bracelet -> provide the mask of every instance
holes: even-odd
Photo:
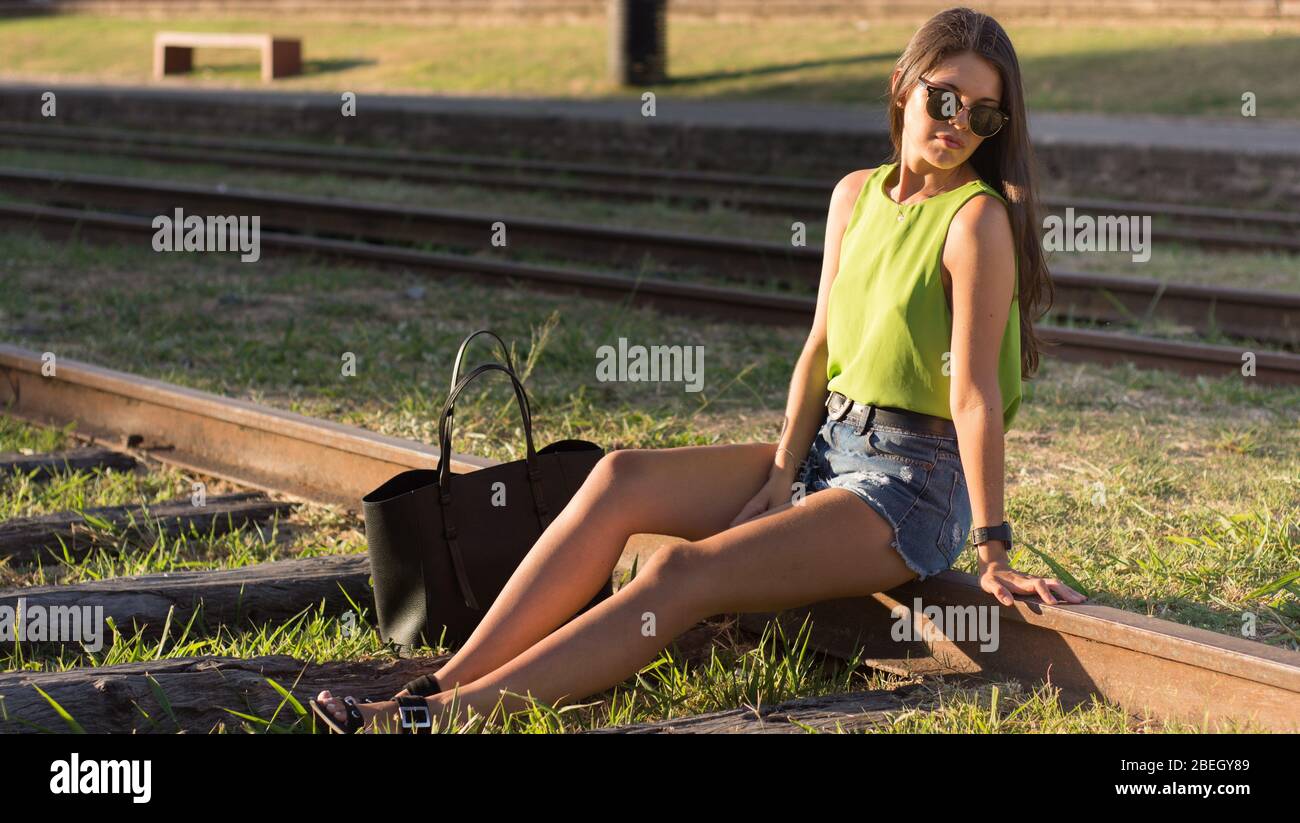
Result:
[[[783,451],[790,455],[792,461],[798,462],[796,457],[789,449],[782,447],[778,447],[777,452]]]

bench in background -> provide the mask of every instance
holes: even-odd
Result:
[[[170,32],[159,32],[155,34],[153,72],[156,80],[168,75],[186,73],[193,69],[193,48],[247,48],[260,50],[261,58],[261,74],[263,82],[269,82],[275,78],[301,74],[302,68],[300,39],[277,37],[270,34],[237,34]]]

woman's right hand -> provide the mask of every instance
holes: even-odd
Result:
[[[754,496],[748,501],[729,526],[735,526],[774,508],[792,501],[795,469],[783,469],[773,465],[767,480]]]

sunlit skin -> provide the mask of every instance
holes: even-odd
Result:
[[[984,140],[969,130],[969,105],[984,104],[1001,107],[1001,79],[996,69],[977,55],[967,52],[950,58],[921,76],[930,83],[956,91],[963,107],[950,122],[932,120],[926,109],[927,91],[921,84],[915,84],[905,99],[900,169],[900,178],[890,190],[891,198],[900,203],[918,202],[932,195],[955,188],[978,179],[978,175],[966,162]],[[900,72],[896,69],[890,83],[897,84]],[[944,138],[959,142],[959,147],[950,146]]]
[[[976,196],[966,203],[953,217],[944,249],[942,275],[952,319],[952,372],[950,405],[959,443],[975,526],[1003,522],[1004,437],[1001,393],[996,373],[1001,331],[1006,326],[1015,282],[1014,238],[1007,210],[994,197]],[[979,178],[967,161],[985,140],[969,130],[970,107],[984,103],[1003,110],[1001,76],[993,65],[971,51],[952,56],[921,76],[927,83],[956,92],[961,108],[949,122],[934,120],[926,110],[928,90],[918,82],[899,104],[905,109],[898,177],[888,191],[891,199],[903,204],[921,201]],[[1057,603],[1056,594],[1074,604],[1086,598],[1057,579],[1025,575],[1010,568],[1002,540],[991,540],[978,546],[980,586],[1005,605],[1011,605],[1011,594],[1035,594],[1048,604]],[[890,84],[898,84],[900,71],[894,71]]]
[[[506,712],[529,708],[525,695],[558,707],[614,686],[636,673],[672,641],[704,618],[723,613],[776,611],[822,601],[887,591],[917,577],[891,545],[893,529],[882,516],[845,488],[828,488],[792,501],[791,487],[799,462],[773,442],[659,449],[626,449],[608,453],[521,563],[469,639],[435,675],[445,691],[425,698],[434,716],[449,722],[454,687],[459,720],[469,708],[488,716],[499,701]],[[976,527],[1003,522],[1003,433],[997,357],[1014,284],[1013,238],[1007,211],[994,197],[976,196],[953,217],[943,255],[944,282],[952,317],[952,409]],[[968,128],[969,112],[964,108],[949,122],[934,121],[925,110],[926,91],[918,84],[906,97],[900,179],[893,181],[888,195],[898,203],[917,202],[977,178],[966,162],[981,142]],[[826,389],[826,317],[830,287],[839,268],[838,250],[850,212],[871,169],[850,172],[835,187],[828,212],[823,268],[812,329],[794,370],[781,441],[807,446],[820,426]],[[1011,570],[1000,540],[978,546],[980,586],[1008,607],[1014,594],[1037,596],[1045,603],[1080,603],[1086,598],[1054,578],[1041,578]],[[957,89],[962,104],[1002,100],[999,74],[982,57],[955,55],[923,76],[929,81]],[[685,540],[658,550],[626,586],[582,615],[573,616],[608,578],[631,533],[673,534]],[[369,732],[379,720],[391,729],[397,721],[395,701],[359,704]],[[342,724],[347,714],[327,689],[318,697]],[[646,614],[654,614],[658,632],[645,634]]]

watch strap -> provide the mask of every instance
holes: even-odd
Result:
[[[972,543],[977,546],[990,540],[1002,540],[1006,545],[1006,549],[1010,550],[1012,543],[1012,533],[1010,523],[1004,520],[1000,525],[994,526],[980,527],[973,530],[972,535]]]

